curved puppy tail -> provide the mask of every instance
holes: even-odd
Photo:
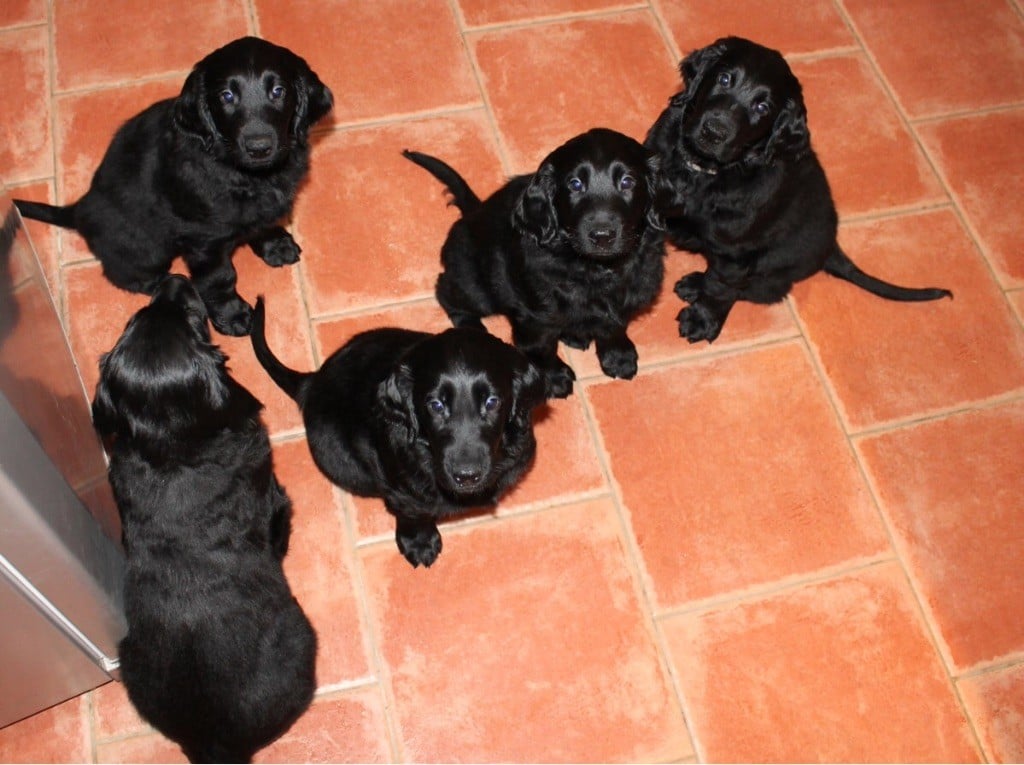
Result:
[[[57,206],[44,203],[13,199],[15,204],[22,216],[36,220],[70,229],[75,229],[74,215],[75,205]]]
[[[458,172],[441,160],[428,155],[406,149],[402,151],[403,156],[426,170],[445,185],[452,196],[452,203],[465,215],[481,207],[481,201]]]
[[[312,374],[299,372],[286,367],[272,352],[266,342],[265,333],[265,310],[264,299],[262,295],[257,298],[253,316],[253,322],[250,337],[256,357],[272,379],[284,392],[302,406],[304,402],[306,390]]]
[[[953,293],[947,289],[935,288],[907,288],[891,284],[865,273],[837,245],[827,259],[823,267],[825,272],[850,282],[874,294],[887,299],[899,301],[929,301],[946,297],[953,298]]]

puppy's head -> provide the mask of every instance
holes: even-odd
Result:
[[[272,168],[280,164],[294,147],[305,143],[310,127],[329,112],[333,104],[333,95],[303,59],[285,48],[254,37],[244,37],[221,47],[196,64],[175,104],[175,121],[180,130],[201,137],[208,151],[242,169],[253,170]]]
[[[655,201],[663,182],[657,157],[632,138],[608,129],[597,128],[572,139],[558,148],[545,159],[520,198],[514,211],[513,222],[519,230],[535,236],[542,244],[549,245],[561,240],[568,242],[577,254],[599,260],[612,260],[631,253],[636,247],[647,225],[662,228]]]
[[[776,157],[800,157],[810,149],[806,110],[799,82],[780,53],[742,38],[726,37],[688,55],[680,65],[685,89],[671,100],[668,112],[674,111],[680,122],[678,138],[682,152],[693,157],[698,166],[720,167],[740,162],[754,165],[767,163]]]
[[[533,443],[532,410],[544,400],[543,377],[519,350],[480,329],[456,328],[431,337],[418,344],[403,357],[389,378],[382,383],[378,394],[387,416],[400,424],[411,441],[419,441],[429,453],[436,482],[443,492],[468,499],[492,491],[518,456],[526,457]]]
[[[100,377],[92,406],[94,423],[101,436],[131,439],[152,445],[171,442],[217,419],[213,416],[225,407],[230,396],[229,381],[225,367],[226,357],[211,343],[205,307],[191,283],[182,276],[172,275],[163,280],[148,305],[134,315],[112,350],[100,358]]]

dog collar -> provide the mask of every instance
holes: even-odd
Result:
[[[687,159],[684,162],[685,166],[690,170],[697,173],[712,175],[717,175],[718,171],[716,168],[711,168],[702,166],[691,160]]]

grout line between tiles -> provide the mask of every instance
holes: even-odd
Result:
[[[938,410],[924,414],[919,414],[874,425],[861,430],[849,430],[848,435],[855,442],[880,435],[916,427],[920,425],[944,419],[948,419],[973,412],[997,408],[1017,401],[1024,400],[1024,390],[1017,390],[991,397],[962,403],[952,407]]]
[[[972,679],[1024,667],[1024,652],[1017,652],[1010,655],[991,662],[982,662],[971,667],[960,674],[956,675],[954,679],[958,682],[965,679]]]
[[[489,23],[474,26],[467,22],[463,29],[465,33],[474,34],[513,31],[574,21],[589,21],[636,11],[642,11],[650,7],[647,2],[638,1],[617,6],[610,6],[594,10],[571,12]]]
[[[677,45],[668,23],[664,18],[657,3],[653,0],[648,0],[647,5],[654,20],[659,33],[665,42],[673,62],[674,69],[678,72],[678,65],[684,57],[684,54]]]
[[[1017,111],[1024,107],[1024,101],[990,106],[981,107],[974,109],[962,109],[919,117],[908,118],[911,125],[928,125],[942,122],[953,121],[970,118]]]

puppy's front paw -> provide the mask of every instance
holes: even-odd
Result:
[[[627,338],[624,343],[619,343],[606,348],[598,344],[598,357],[602,371],[608,376],[623,379],[630,379],[635,376],[638,366],[638,356],[635,346]]]
[[[675,294],[681,299],[691,304],[696,302],[703,293],[705,280],[705,275],[701,272],[693,272],[679,279],[676,283],[674,287]]]
[[[273,267],[278,267],[299,262],[301,249],[288,232],[283,230],[280,235],[271,237],[252,243],[253,249],[265,263]]]
[[[435,524],[419,522],[414,524],[400,524],[396,530],[396,543],[401,553],[414,568],[419,566],[430,567],[438,557],[442,549],[442,538]]]
[[[722,328],[722,322],[709,311],[705,306],[698,302],[684,308],[679,313],[677,317],[679,324],[679,334],[691,343],[695,343],[704,340],[710,343],[714,341],[720,333]]]
[[[565,345],[578,350],[586,350],[589,346],[591,342],[590,338],[583,336],[583,335],[570,332],[564,332],[559,338]]]
[[[566,398],[573,393],[573,383],[575,379],[575,373],[570,367],[559,359],[556,366],[544,370],[545,392],[546,398]]]
[[[252,308],[238,296],[226,302],[209,308],[210,320],[216,330],[222,334],[234,336],[244,336],[250,333],[252,322]]]

